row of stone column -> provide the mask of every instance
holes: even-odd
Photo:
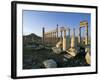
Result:
[[[48,44],[52,43],[50,44],[56,44],[58,41],[58,37],[59,39],[58,34],[59,34],[58,31],[58,24],[56,29],[57,30],[55,30],[51,32],[45,32],[45,28],[43,28],[43,34],[42,32],[43,36],[43,41],[42,39],[43,43],[50,43]],[[66,32],[68,32],[68,36],[70,37],[70,30],[68,27],[67,29],[63,27],[61,27],[59,31],[60,31],[60,41],[64,42],[63,43],[63,50],[66,50],[67,46],[66,43],[67,37],[66,36]],[[85,34],[85,45],[89,44],[88,43],[88,25],[86,22],[84,26],[83,24],[81,25],[80,26],[78,30],[78,43],[81,43],[81,29],[82,27],[86,27]],[[75,38],[75,30],[74,28],[72,34],[73,38]],[[72,44],[69,46],[74,47],[75,46],[75,42],[74,44],[75,41],[72,41]],[[74,40],[76,39],[71,39]]]
[[[63,47],[62,45],[63,51],[66,51],[67,48],[69,48],[69,45],[67,45],[67,38],[66,34],[68,31],[68,35],[70,39],[70,29],[68,27],[67,29],[63,27],[61,27],[60,30],[60,35],[61,33],[60,38],[61,43],[62,41]]]
[[[67,37],[66,37],[66,33],[68,31],[68,36],[70,36],[70,29],[64,29],[64,28],[61,28],[60,32],[61,32],[61,37],[60,37],[60,40],[63,42],[63,51],[66,51],[66,49],[68,49],[70,46],[71,48],[75,48],[76,47],[76,41],[75,41],[76,39],[75,39],[75,27],[72,32],[71,39],[70,40],[71,40],[70,45],[68,45],[68,42],[65,42],[70,39],[67,39]],[[86,27],[86,30],[85,30],[85,45],[88,45],[88,26],[83,26]],[[81,43],[81,29],[82,27],[79,28],[79,31],[78,31],[79,33],[78,33],[78,43]],[[62,33],[63,33],[63,38],[62,38]],[[70,37],[69,38],[70,38]]]
[[[45,43],[51,44],[54,44],[58,42],[58,25],[56,29],[57,30],[54,30],[50,32],[45,32],[45,28],[43,28],[43,33],[42,31],[43,37],[42,41],[45,45]]]

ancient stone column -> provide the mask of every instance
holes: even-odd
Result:
[[[66,51],[66,29],[64,30],[63,41],[63,51]]]
[[[60,39],[62,42],[62,30],[60,30],[61,36],[60,34]]]
[[[53,46],[55,43],[55,32],[53,30]]]
[[[52,44],[52,32],[50,32],[50,44]]]
[[[86,30],[85,41],[85,45],[89,44],[88,43],[88,23],[86,26]]]
[[[43,26],[42,31],[42,42],[44,45],[45,40],[44,42],[45,38],[45,28]]]
[[[45,35],[44,40],[45,45],[47,41],[47,33],[45,31],[44,37]]]
[[[58,40],[57,34],[57,30],[55,33],[55,37],[56,41],[55,40],[56,44]]]
[[[47,35],[47,42],[49,45],[49,32]]]
[[[68,30],[67,42],[67,49],[71,48],[70,47],[70,42],[71,44],[70,37],[70,29],[68,27],[67,32]]]
[[[50,42],[52,45],[52,32],[50,32]]]
[[[58,41],[58,25],[57,23],[56,34],[56,44]]]
[[[75,29],[73,29],[71,40],[71,48],[75,48]]]
[[[46,42],[48,45],[48,32],[46,35]]]
[[[56,35],[56,30],[54,33],[54,42],[56,45],[56,38],[57,40]]]
[[[68,27],[68,35],[70,38],[70,29]]]
[[[49,39],[50,37],[50,33],[48,33],[48,45],[50,43],[50,39]]]
[[[52,44],[54,44],[54,32],[52,32]]]
[[[75,29],[73,29],[71,39],[71,48],[68,48],[70,49],[66,51],[72,56],[76,56],[77,52],[77,49],[75,49]]]
[[[50,44],[50,33],[48,33],[48,44]]]
[[[81,28],[79,28],[78,31],[78,43],[81,43]]]

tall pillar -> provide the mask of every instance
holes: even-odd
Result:
[[[56,34],[56,44],[58,41],[58,25],[57,23]]]
[[[64,29],[63,41],[63,51],[66,51],[66,30]]]
[[[60,39],[62,42],[62,30],[60,30],[61,36],[60,34]]]
[[[48,33],[48,44],[50,44],[50,33]]]
[[[52,44],[54,44],[54,33],[52,31]]]
[[[45,28],[43,26],[42,31],[42,42],[44,45],[45,40],[44,42],[45,38]]]
[[[70,38],[70,29],[68,27],[68,35]]]
[[[48,31],[47,34],[47,45],[49,41],[48,40]]]
[[[77,49],[75,49],[75,29],[73,29],[71,39],[71,48],[68,48],[70,49],[66,51],[72,56],[76,56],[77,52]]]
[[[50,44],[52,44],[52,32],[50,32]]]
[[[55,39],[57,39],[56,36],[56,30],[54,33],[54,43],[55,45],[57,40]]]
[[[85,45],[89,44],[88,43],[88,25],[87,23],[86,30],[85,41]]]
[[[75,29],[73,29],[71,40],[71,48],[75,48]]]
[[[45,33],[44,43],[46,44],[47,40],[47,34]]]
[[[67,43],[67,49],[71,48],[70,47],[70,42],[71,44],[70,37],[70,29],[68,27],[67,31],[68,31]]]
[[[47,31],[46,38],[46,44],[48,44],[48,33]]]
[[[55,32],[56,42],[55,40],[56,44],[58,40],[57,31]]]
[[[79,28],[78,31],[78,43],[81,43],[81,28]]]

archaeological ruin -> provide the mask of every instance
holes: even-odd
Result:
[[[43,38],[42,39],[42,43],[45,45],[52,46],[53,51],[54,49],[58,50],[57,49],[59,50],[60,48],[63,52],[64,51],[68,53],[73,57],[77,55],[78,51],[78,47],[77,46],[81,44],[83,40],[82,41],[81,32],[82,28],[85,28],[85,33],[84,37],[85,35],[84,46],[87,46],[88,44],[88,22],[86,21],[81,21],[79,25],[80,25],[78,29],[75,28],[71,29],[70,28],[70,27],[63,26],[63,27],[58,26],[58,23],[56,29],[50,31],[46,31],[45,27],[43,27],[42,32]],[[86,61],[89,65],[91,63],[90,60],[91,62],[90,51],[90,47],[85,47],[85,51],[87,55],[88,53],[88,58],[86,54],[86,58],[85,56],[86,60]],[[77,36],[75,32],[78,32],[78,34]]]
[[[44,26],[42,29],[42,37],[38,36],[34,33],[32,33],[29,35],[23,37],[24,44],[23,47],[23,54],[24,52],[23,59],[23,69],[31,69],[48,68],[54,68],[65,67],[69,67],[86,66],[90,66],[91,64],[91,44],[89,34],[89,25],[87,21],[82,21],[79,23],[79,27],[73,28],[75,27],[65,26],[60,26],[57,24],[56,28],[52,29],[54,30],[47,29]],[[83,29],[83,33],[82,31]]]

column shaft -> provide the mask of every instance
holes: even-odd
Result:
[[[89,44],[88,43],[88,26],[86,26],[86,30],[85,41],[85,45]]]
[[[60,39],[62,42],[62,30],[59,32],[61,32]]]
[[[71,48],[75,48],[75,29],[73,29],[71,40]]]
[[[81,28],[79,28],[78,31],[78,43],[81,43]]]
[[[44,45],[45,39],[45,28],[43,26],[42,33],[42,42]]]
[[[64,30],[63,41],[63,51],[66,51],[66,30]]]

